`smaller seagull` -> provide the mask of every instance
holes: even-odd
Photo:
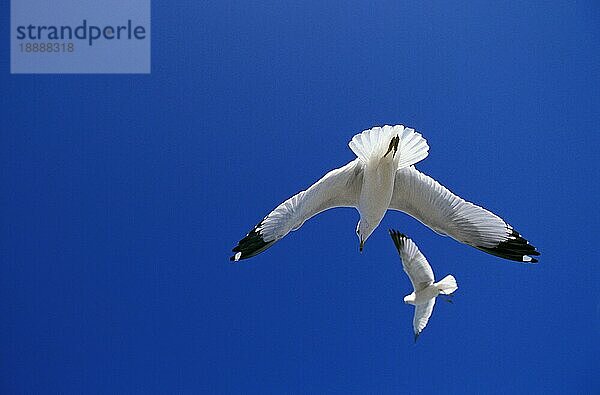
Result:
[[[427,324],[432,314],[437,295],[450,295],[459,288],[455,279],[452,275],[448,275],[439,282],[434,282],[434,275],[431,267],[424,255],[419,250],[415,243],[409,238],[403,234],[395,230],[389,230],[391,236],[402,260],[403,269],[407,274],[413,286],[414,290],[411,294],[404,297],[404,303],[415,305],[414,319],[413,317],[414,338],[415,342]],[[447,302],[452,302],[448,298]]]

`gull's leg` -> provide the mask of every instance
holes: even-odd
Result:
[[[387,151],[383,157],[386,157],[389,153],[393,151],[392,157],[394,157],[398,149],[398,146],[400,139],[398,135],[397,135],[391,139],[389,146]]]
[[[445,296],[444,300],[449,303],[453,304],[453,302],[452,297],[453,299],[454,294],[442,294]]]

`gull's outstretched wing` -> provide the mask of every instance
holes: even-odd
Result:
[[[391,237],[400,255],[404,271],[406,272],[413,286],[415,292],[419,291],[431,285],[434,281],[434,275],[431,266],[413,241],[405,235],[394,230],[389,230]]]
[[[413,326],[415,337],[415,342],[427,324],[432,313],[435,303],[436,298],[432,298],[427,302],[423,304],[415,306],[414,316],[413,321]]]
[[[321,212],[334,207],[357,207],[362,182],[363,166],[358,158],[340,168],[331,171],[305,191],[301,191],[278,206],[250,231],[233,249],[234,255],[229,259],[236,261],[252,257],[262,252],[291,231],[299,228],[308,219]]]
[[[396,174],[394,191],[390,205],[390,209],[402,211],[410,215],[438,233],[443,235],[447,235],[458,241],[472,246],[493,255],[510,260],[533,263],[538,261],[532,257],[540,254],[535,248],[508,224],[498,216],[483,208],[465,200],[457,196],[432,178],[420,172],[412,166],[399,170]]]

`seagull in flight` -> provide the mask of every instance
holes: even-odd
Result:
[[[432,314],[437,295],[450,295],[459,288],[455,279],[452,275],[448,275],[438,282],[434,282],[434,275],[431,266],[413,241],[405,235],[394,230],[390,230],[389,232],[401,258],[403,268],[412,283],[414,290],[412,293],[404,297],[404,302],[415,306],[413,322],[414,335],[415,342],[427,324]]]
[[[439,234],[444,235],[498,257],[515,261],[534,263],[539,252],[511,226],[498,216],[485,209],[459,197],[427,175],[417,170],[413,165],[428,156],[429,146],[421,134],[401,125],[387,125],[366,130],[354,136],[348,145],[357,158],[343,166],[328,173],[306,190],[300,192],[280,204],[252,229],[233,249],[232,262],[246,259],[261,253],[290,232],[299,229],[305,221],[317,214],[334,207],[354,207],[359,211],[360,219],[356,228],[360,252],[371,234],[378,226],[388,209],[401,211],[415,218]]]

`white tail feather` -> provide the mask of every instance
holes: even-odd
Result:
[[[355,135],[349,143],[350,149],[365,163],[369,162],[372,158],[378,160],[384,156],[389,147],[391,139],[397,134],[402,131],[403,126],[399,125],[394,127],[387,125],[383,127],[375,127]]]
[[[395,155],[398,156],[398,169],[410,166],[427,157],[429,147],[426,141],[421,135],[410,128],[406,128],[402,125],[398,125],[392,126],[386,125],[382,127],[376,127],[362,132],[354,136],[350,142],[349,147],[363,163],[367,163],[372,159],[379,160],[386,154],[390,147],[390,142],[395,136],[399,136],[398,150]]]
[[[459,288],[455,279],[452,275],[448,275],[445,277],[440,281],[436,283],[436,285],[440,291],[442,293],[447,295],[451,294]]]
[[[402,132],[399,136],[400,137],[400,141],[397,154],[399,157],[398,170],[415,164],[427,157],[429,148],[427,141],[423,138],[421,134],[410,128],[404,128]]]

